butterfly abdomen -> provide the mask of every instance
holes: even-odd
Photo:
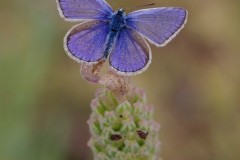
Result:
[[[118,34],[118,32],[112,31],[111,30],[109,34],[108,34],[106,46],[104,53],[104,57],[106,60],[111,51],[116,40],[116,38]]]

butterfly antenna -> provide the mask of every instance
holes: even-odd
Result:
[[[149,3],[151,4],[147,4],[140,7],[146,7],[156,5],[156,3]]]
[[[156,3],[149,3],[151,4],[140,5],[131,7],[127,7],[126,9],[127,11],[137,8],[142,8],[156,5]]]

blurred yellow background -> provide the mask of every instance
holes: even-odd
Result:
[[[136,85],[144,88],[147,92],[148,101],[156,106],[155,118],[161,124],[160,139],[162,143],[161,156],[163,160],[240,160],[240,154],[240,64],[240,1],[234,0],[173,0],[169,1],[163,0],[106,0],[116,9],[122,7],[124,8],[151,3],[157,3],[157,6],[178,6],[186,8],[189,12],[189,19],[185,28],[173,41],[163,48],[157,48],[152,45],[153,53],[153,61],[148,70],[142,74],[133,78]],[[68,29],[76,23],[66,22],[59,16],[56,5],[55,0],[43,0],[39,1],[27,0],[0,0],[0,7],[0,136],[0,160],[92,160],[92,153],[86,144],[89,137],[88,127],[86,123],[91,111],[89,105],[95,91],[99,87],[87,83],[80,77],[78,64],[70,59],[64,52],[62,40]]]

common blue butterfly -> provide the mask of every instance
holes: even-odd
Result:
[[[93,64],[97,63],[103,60],[109,59],[110,66],[120,74],[125,75],[131,75],[138,74],[147,69],[152,60],[151,50],[145,39],[158,47],[163,47],[177,35],[184,26],[187,20],[187,11],[183,8],[169,7],[165,7],[145,9],[135,11],[128,14],[122,9],[119,9],[115,12],[105,0],[57,0],[58,7],[60,15],[68,21],[77,21],[86,20],[83,22],[73,27],[66,35],[64,39],[64,47],[69,56],[78,62],[82,63]]]

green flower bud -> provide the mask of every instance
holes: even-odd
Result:
[[[91,107],[93,111],[88,122],[90,129],[91,137],[88,143],[94,154],[94,159],[97,160],[156,160],[158,157],[158,153],[160,145],[158,138],[159,125],[153,120],[153,106],[146,104],[146,97],[144,91],[137,88],[130,88],[127,94],[120,98],[116,96],[112,91],[108,89],[104,89],[98,90],[96,94],[96,98],[92,100]]]

